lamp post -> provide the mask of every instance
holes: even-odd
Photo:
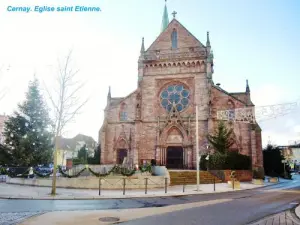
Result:
[[[85,156],[86,160],[85,158],[85,163],[88,164],[88,150],[89,150],[86,146],[85,151],[86,149],[86,158]]]
[[[199,166],[200,162],[199,147],[199,133],[198,128],[199,130],[198,121],[198,105],[196,105],[196,160],[197,176],[197,191],[199,191],[200,177],[200,164]]]

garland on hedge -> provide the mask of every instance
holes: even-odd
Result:
[[[152,173],[152,166],[149,164],[147,164],[147,165],[143,167],[144,166],[140,166],[139,168],[142,173],[147,172]]]
[[[106,173],[100,174],[102,173],[98,173],[94,171],[89,167],[88,168],[88,169],[90,172],[91,173],[95,176],[98,177],[104,177],[109,175],[112,171],[113,170],[111,170]]]
[[[98,173],[94,171],[89,167],[88,166],[88,170],[95,176],[98,177],[105,177],[111,174],[112,173],[122,174],[124,176],[133,176],[131,175],[135,174],[135,170],[130,170],[126,168],[123,168],[119,166],[115,165],[112,169],[107,172],[102,174],[100,173]]]
[[[63,171],[61,166],[58,166],[59,173],[64,177],[70,178],[74,178],[78,177],[87,169],[88,169],[90,173],[97,177],[105,177],[111,174],[111,173],[118,174],[129,177],[135,174],[136,170],[135,169],[131,170],[126,168],[124,168],[118,165],[115,165],[112,169],[105,173],[99,173],[94,171],[89,167],[84,168],[76,174],[74,175],[70,175],[66,173]],[[19,175],[17,175],[9,170],[10,171],[6,171],[4,168],[0,168],[0,174],[4,174],[5,176],[5,172],[8,176],[12,177],[19,177],[26,178],[29,176],[29,172],[30,168],[29,168],[23,173]],[[33,169],[33,173],[37,176],[43,178],[48,178],[54,172],[45,173],[47,174],[41,173]],[[152,168],[150,164],[149,164],[144,167],[140,165],[139,170],[143,173],[148,172],[152,173]]]
[[[42,178],[46,178],[50,177],[50,175],[54,172],[47,173],[43,174],[45,173],[41,173],[35,170],[33,170],[33,173],[37,176]]]
[[[80,176],[82,172],[83,173],[86,169],[87,168],[84,168],[76,174],[74,175],[69,175],[63,171],[61,167],[60,166],[58,167],[60,174],[62,174],[63,177],[71,178],[75,178]]]
[[[19,179],[19,177],[23,178],[27,178],[29,176],[29,172],[30,168],[29,167],[26,171],[19,175],[15,174],[17,173],[11,172],[11,170],[8,170],[7,175],[12,178],[18,177]]]

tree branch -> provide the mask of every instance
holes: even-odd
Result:
[[[52,97],[52,96],[49,91],[44,81],[43,80],[43,84],[45,88],[49,98],[50,98],[52,105],[54,108],[57,114],[59,111],[58,105],[56,105]]]
[[[70,117],[66,119],[62,125],[62,129],[63,129],[65,125],[69,122],[78,114],[80,109],[87,103],[89,99],[86,99],[83,103],[82,101],[82,105],[81,103],[71,114]]]

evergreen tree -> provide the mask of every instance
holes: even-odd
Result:
[[[289,178],[291,177],[289,168],[288,167],[287,165],[285,169],[284,169],[284,165],[282,162],[283,159],[284,161],[284,157],[281,152],[280,148],[277,147],[269,144],[263,151],[263,162],[266,175],[273,176],[273,177],[280,176],[284,177]],[[286,173],[287,174],[284,174],[284,170]]]
[[[100,163],[100,161],[101,147],[99,144],[94,150],[94,156],[92,157],[88,157],[88,161],[87,159],[88,164],[93,165],[99,165]]]
[[[9,149],[5,146],[4,145],[0,144],[0,166],[3,165],[7,165],[11,163],[11,156],[9,152]]]
[[[225,154],[234,143],[232,138],[233,130],[232,128],[228,129],[223,121],[218,122],[218,126],[214,134],[212,135],[208,135],[208,137],[207,137],[209,142],[216,151],[220,153]]]
[[[99,144],[96,148],[94,154],[94,164],[100,164],[101,150],[101,145]]]
[[[87,159],[88,151],[87,153],[86,145],[83,146],[83,148],[82,146],[78,152],[78,157],[76,157],[80,160],[82,161],[80,162],[87,163]]]
[[[4,134],[6,138],[5,143],[9,151],[12,158],[12,163],[22,166],[32,166],[40,164],[45,164],[51,162],[52,158],[52,141],[51,139],[53,136],[49,130],[51,122],[46,105],[40,92],[38,80],[35,77],[34,80],[29,83],[28,90],[26,94],[26,99],[23,103],[18,105],[18,111],[14,112],[13,116],[9,116],[8,120],[5,123],[5,129]]]

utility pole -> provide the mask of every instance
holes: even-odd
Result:
[[[200,168],[199,164],[200,162],[199,151],[199,133],[198,128],[199,130],[198,121],[198,106],[196,103],[196,155],[197,177],[197,191],[199,191],[200,177],[199,166]]]

